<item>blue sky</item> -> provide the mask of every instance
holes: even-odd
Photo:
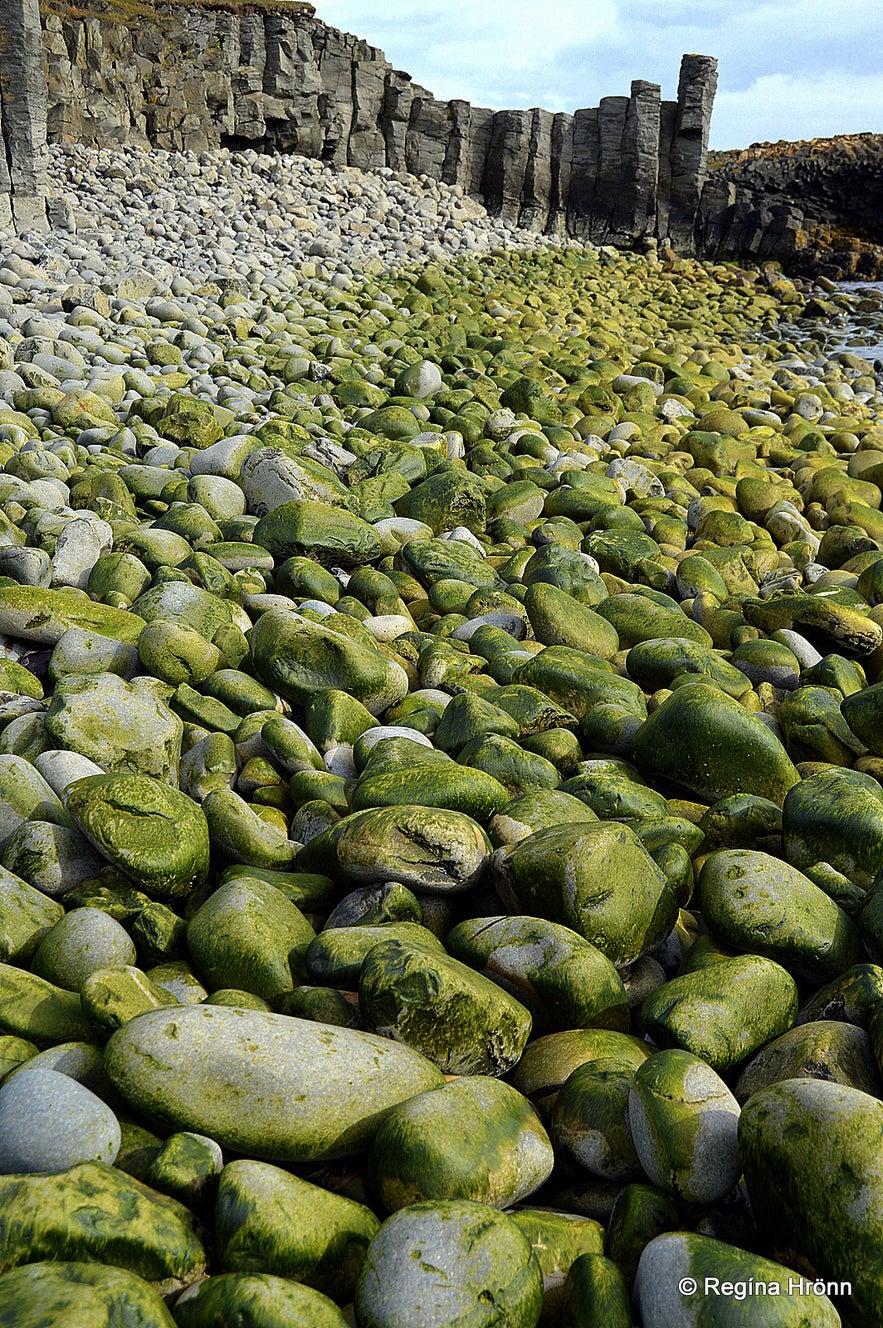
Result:
[[[451,0],[447,3],[410,0],[313,0],[319,18],[383,48],[389,60],[442,99],[461,97],[492,108],[541,106],[552,111],[597,105],[602,96],[627,94],[633,77],[661,83],[663,97],[675,97],[681,53],[713,54],[719,60],[719,84],[712,126],[712,148],[744,147],[754,141],[807,138],[862,131],[883,132],[883,0],[732,0]]]

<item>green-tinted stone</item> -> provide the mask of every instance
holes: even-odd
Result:
[[[699,908],[713,935],[729,945],[774,959],[801,976],[827,981],[845,970],[862,958],[857,929],[847,915],[821,890],[796,869],[765,853],[744,849],[728,849],[711,854],[705,859],[697,886]]]
[[[720,690],[699,682],[678,689],[659,706],[641,727],[632,744],[631,757],[642,772],[674,781],[711,802],[735,793],[752,793],[781,805],[790,788],[799,782],[799,774],[779,741],[767,726]]]
[[[56,986],[37,975],[7,964],[0,964],[0,1031],[25,1039],[41,1047],[72,1041],[94,1042],[98,1040],[96,1030],[83,1007],[78,993],[70,992]]]
[[[471,1200],[421,1202],[399,1210],[385,1222],[371,1243],[356,1290],[355,1304],[359,1322],[365,1328],[412,1328],[416,1317],[422,1328],[491,1328],[504,1322],[510,1328],[535,1328],[542,1304],[542,1275],[528,1239],[510,1217]]]
[[[426,1199],[471,1199],[494,1207],[507,1208],[522,1201],[549,1177],[554,1159],[550,1142],[528,1100],[508,1085],[492,1078],[463,1076],[397,1106],[385,1118],[372,1147],[370,1162],[371,1183],[389,1212]]]
[[[4,620],[4,629],[8,634],[45,645],[54,645],[66,631],[73,627],[83,628],[120,641],[135,644],[144,625],[136,610],[130,611],[95,602],[83,593],[64,588],[48,589],[17,585],[0,587],[0,612]]]
[[[849,1282],[849,1313],[870,1326],[883,1323],[883,1287],[879,1276],[883,1232],[880,1145],[883,1134],[883,1104],[856,1089],[813,1079],[796,1079],[759,1090],[744,1106],[739,1127],[739,1142],[746,1183],[759,1227],[766,1237],[786,1244],[809,1262],[820,1278]]]
[[[347,1328],[347,1321],[331,1300],[314,1290],[283,1278],[265,1274],[237,1274],[227,1273],[204,1279],[179,1297],[175,1305],[175,1322],[178,1328],[216,1328],[220,1324],[236,1324],[238,1328]]]
[[[498,850],[494,857],[494,873],[504,898],[513,911],[532,912],[572,929],[593,944],[616,965],[629,964],[662,941],[674,925],[678,904],[666,878],[629,828],[612,822],[591,824],[564,825],[543,830],[512,846]]]
[[[255,879],[244,878],[221,886],[192,917],[187,926],[187,945],[193,961],[211,989],[236,988],[251,992],[272,1004],[301,980],[305,973],[305,954],[314,934],[312,929],[297,907],[273,886]]]
[[[310,500],[297,500],[281,504],[261,518],[254,530],[254,542],[278,558],[309,557],[322,565],[352,567],[380,558],[382,550],[380,538],[367,522],[341,508]]]
[[[771,960],[751,955],[729,959],[680,975],[661,986],[644,1001],[641,1014],[645,1031],[659,1047],[683,1047],[720,1072],[727,1070],[791,1027],[797,1014],[797,991],[794,981],[785,970]]]
[[[265,1162],[241,1160],[227,1164],[221,1177],[215,1208],[215,1239],[219,1265],[225,1272],[274,1274],[304,1284],[344,1304],[351,1297],[369,1243],[381,1223],[364,1205],[318,1187]]]
[[[449,1074],[504,1074],[516,1064],[529,1037],[532,1020],[527,1008],[492,982],[456,960],[414,944],[392,939],[376,944],[363,961],[359,979],[359,1008],[364,1025],[372,1031],[412,1046]]]
[[[460,923],[447,936],[447,948],[454,957],[469,964],[509,989],[514,990],[533,1015],[535,1031],[586,1027],[628,1029],[629,1015],[624,988],[614,965],[596,947],[570,929],[545,919],[521,916],[480,918]]]
[[[205,1272],[205,1252],[197,1236],[193,1217],[180,1203],[156,1193],[112,1166],[101,1163],[83,1163],[58,1174],[0,1177],[0,1199],[6,1224],[6,1235],[0,1260],[3,1273],[21,1264],[35,1262],[43,1258],[112,1265],[137,1273],[165,1295],[182,1288]]]
[[[444,893],[468,889],[479,881],[487,867],[492,846],[477,823],[461,813],[442,809],[406,806],[373,809],[355,814],[344,821],[336,839],[336,860],[344,874],[357,883],[396,881],[413,888]]]
[[[870,886],[883,864],[883,788],[871,776],[854,771],[830,769],[815,774],[801,782],[788,794],[783,807],[783,837],[786,859],[797,867],[804,870],[816,862],[826,862],[863,888]]]
[[[204,881],[209,865],[208,825],[201,809],[182,793],[142,774],[93,775],[75,782],[67,793],[68,810],[89,840],[106,857],[152,895],[165,899],[185,896]]]
[[[407,675],[402,667],[378,651],[351,639],[339,630],[302,619],[284,610],[273,610],[260,616],[252,631],[251,650],[256,670],[268,685],[287,698],[304,705],[317,693],[327,689],[341,689],[365,705],[371,714],[377,714],[402,700],[408,689]]]
[[[145,1280],[134,1273],[102,1263],[58,1262],[50,1256],[49,1260],[24,1264],[0,1276],[0,1321],[8,1328],[44,1328],[47,1322],[63,1323],[69,1328],[117,1328],[124,1323],[132,1328],[175,1328],[175,1322],[158,1292]]]
[[[139,1113],[179,1129],[205,1134],[232,1151],[273,1159],[292,1160],[344,1156],[368,1146],[386,1110],[402,1100],[441,1082],[439,1071],[415,1051],[369,1034],[245,1008],[198,1005],[153,1011],[131,1021],[111,1038],[106,1050],[106,1071],[115,1088]],[[314,1109],[317,1098],[324,1103],[321,1114]]]

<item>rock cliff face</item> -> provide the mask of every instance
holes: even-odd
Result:
[[[46,164],[46,100],[38,0],[0,0],[0,225],[14,224],[19,230],[45,226]]]
[[[871,135],[805,144],[764,145],[708,163],[708,136],[717,77],[715,59],[699,55],[683,56],[676,100],[663,100],[658,85],[635,80],[628,96],[606,96],[598,106],[566,115],[538,109],[492,111],[461,100],[440,101],[365,41],[326,25],[300,0],[195,0],[189,5],[126,0],[93,0],[85,11],[60,0],[19,0],[0,0],[0,224],[25,229],[45,222],[45,140],[107,146],[127,144],[198,152],[220,147],[301,154],[336,164],[426,175],[461,188],[511,225],[597,243],[670,245],[679,253],[729,258],[778,259],[794,271],[870,276],[883,274],[883,138]],[[50,220],[64,210],[49,198]]]
[[[462,188],[513,225],[600,242],[631,243],[652,235],[690,253],[695,247],[694,223],[705,174],[709,123],[716,82],[716,61],[703,55],[683,57],[677,101],[662,102],[658,85],[635,81],[628,96],[605,98],[597,109],[555,115],[539,109],[491,111],[460,100],[440,101],[407,74],[394,69],[375,46],[325,25],[305,7],[293,11],[235,12],[227,9],[160,7],[130,24],[111,17],[74,17],[46,11],[42,18],[47,75],[47,124],[50,141],[69,140],[103,146],[119,142],[198,151],[220,146],[299,153],[342,165],[425,174]]]
[[[739,152],[712,155],[712,168],[704,189],[698,231],[701,248],[714,254],[763,257],[788,253],[791,269],[809,274],[819,272],[836,277],[883,277],[883,136],[867,133],[805,142],[761,143]]]

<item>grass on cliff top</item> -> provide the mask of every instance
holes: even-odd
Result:
[[[217,9],[243,14],[261,12],[305,14],[311,16],[315,13],[314,6],[304,0],[158,0],[154,3],[150,0],[80,0],[40,0],[41,13],[55,15],[63,19],[80,20],[90,18],[100,18],[110,22],[128,23],[140,17],[160,17],[163,11],[182,9]]]

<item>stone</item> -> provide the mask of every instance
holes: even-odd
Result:
[[[519,1092],[500,1081],[477,1076],[464,1076],[413,1098],[389,1111],[374,1141],[369,1162],[372,1184],[388,1212],[428,1199],[471,1199],[500,1209],[519,1204],[549,1177],[554,1160],[551,1144],[533,1108]]]
[[[75,1328],[116,1328],[120,1315],[126,1316],[132,1323],[157,1328],[175,1328],[175,1322],[157,1291],[137,1274],[101,1263],[57,1261],[52,1258],[22,1265],[0,1276],[0,1314],[9,1318],[19,1328],[36,1328],[47,1313]]]
[[[185,794],[145,775],[111,774],[81,778],[67,792],[67,808],[89,841],[108,859],[152,895],[161,899],[182,897],[204,882],[209,866],[209,833],[204,813]]]
[[[342,1157],[367,1147],[381,1122],[382,1114],[397,1102],[441,1083],[441,1073],[417,1052],[371,1034],[243,1008],[201,1005],[152,1011],[134,1019],[115,1033],[106,1050],[106,1071],[115,1088],[138,1112],[177,1128],[207,1134],[225,1148],[257,1157],[286,1161]]]
[[[869,1324],[883,1323],[879,1273],[880,1211],[875,1197],[880,1185],[879,1156],[876,1143],[883,1121],[883,1105],[854,1088],[812,1079],[800,1079],[781,1082],[754,1094],[743,1109],[738,1132],[747,1189],[764,1233],[774,1225],[776,1234],[809,1261],[820,1278],[850,1283],[850,1310]],[[832,1182],[835,1175],[851,1177],[848,1187]]]
[[[202,1280],[182,1293],[174,1304],[176,1328],[211,1328],[219,1322],[231,1319],[236,1322],[271,1325],[296,1324],[309,1324],[311,1328],[346,1328],[347,1320],[331,1300],[314,1290],[287,1279],[266,1274],[241,1274],[225,1273]]]
[[[471,1200],[427,1201],[400,1209],[385,1222],[370,1245],[356,1289],[355,1304],[359,1320],[367,1328],[407,1328],[416,1313],[423,1328],[451,1328],[453,1324],[471,1322],[477,1328],[488,1328],[502,1316],[514,1328],[534,1328],[542,1305],[542,1275],[527,1238],[510,1217]],[[428,1249],[434,1253],[431,1262],[421,1256]]]
[[[147,688],[136,681],[130,684],[110,672],[91,675],[72,675],[58,681],[45,721],[48,734],[57,746],[72,750],[100,764],[113,774],[127,773],[150,776],[176,788],[183,730],[182,721]]]
[[[370,1030],[415,1048],[449,1074],[503,1075],[518,1062],[530,1033],[532,1021],[528,1010],[511,995],[458,961],[417,944],[393,939],[379,942],[367,953],[359,975],[359,1008],[363,1024]]]
[[[114,1163],[120,1145],[120,1129],[115,1115],[95,1094],[67,1075],[32,1066],[0,1086],[0,1174],[58,1173],[85,1162]]]
[[[686,1202],[705,1204],[722,1200],[737,1182],[741,1169],[737,1139],[739,1105],[721,1078],[699,1058],[679,1049],[658,1052],[636,1069],[629,1097],[629,1122],[636,1151],[646,1174],[655,1185]]]
[[[0,1265],[4,1273],[23,1263],[34,1263],[46,1258],[101,1264],[110,1258],[112,1265],[140,1275],[162,1294],[172,1294],[200,1277],[205,1269],[206,1253],[196,1233],[193,1215],[174,1200],[159,1195],[117,1169],[101,1162],[80,1163],[56,1174],[16,1176],[0,1180],[0,1199],[9,1224]]]
[[[342,1303],[350,1300],[370,1241],[381,1224],[371,1211],[362,1204],[311,1184],[264,1161],[236,1160],[225,1166],[218,1188],[215,1210],[215,1235],[220,1266],[225,1272],[273,1274],[310,1287]]]

